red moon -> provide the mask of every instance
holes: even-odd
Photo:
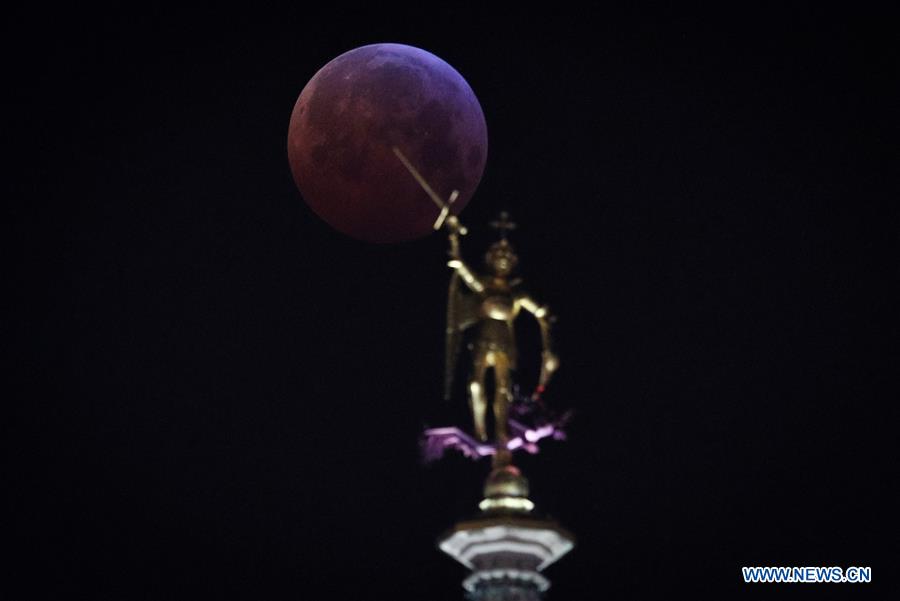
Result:
[[[457,215],[469,201],[482,176],[487,155],[487,131],[482,109],[470,86],[454,68],[433,54],[411,46],[384,43],[360,47],[346,52],[326,64],[304,87],[292,112],[288,136],[288,156],[293,177],[304,199],[315,213],[334,228],[354,238],[372,242],[397,242],[419,238],[430,233],[439,211],[392,151],[395,145],[441,197],[447,199],[454,189],[460,193],[451,210]]]

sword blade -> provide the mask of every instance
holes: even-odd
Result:
[[[398,147],[394,146],[392,150],[404,166],[410,173],[436,205],[439,209],[443,209],[447,208],[447,204],[440,197],[430,186],[424,178],[408,160],[399,149]]]

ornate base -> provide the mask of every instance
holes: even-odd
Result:
[[[496,570],[489,572],[475,572],[463,582],[463,586],[467,590],[472,601],[539,601],[542,592],[549,588],[549,582],[541,575],[533,572],[520,574],[515,571],[507,570]]]
[[[480,505],[482,512],[477,518],[459,523],[439,541],[439,548],[473,572],[462,582],[471,598],[478,601],[537,601],[551,583],[539,572],[560,558],[574,547],[574,537],[553,521],[540,519],[529,515],[534,505],[528,498],[528,482],[513,465],[493,469],[485,484],[485,498]]]

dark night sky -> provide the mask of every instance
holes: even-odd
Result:
[[[556,309],[562,368],[547,401],[578,410],[570,438],[522,461],[539,506],[579,536],[576,551],[550,570],[552,600],[646,599],[679,593],[720,600],[745,592],[864,598],[898,588],[898,461],[897,230],[895,96],[897,38],[890,15],[735,14],[699,19],[673,13],[647,17],[609,12],[466,17],[459,7],[443,12],[375,16],[343,11],[283,14],[149,12],[141,15],[35,13],[8,17],[3,42],[7,140],[16,151],[6,178],[13,312],[5,334],[18,357],[11,365],[19,393],[6,395],[5,542],[15,555],[3,585],[8,599],[377,598],[457,600],[464,570],[434,550],[436,536],[474,510],[487,467],[452,457],[427,468],[418,463],[416,440],[421,427],[462,411],[440,405],[446,282],[444,239],[378,247],[344,238],[312,215],[295,189],[286,160],[287,122],[299,91],[320,66],[347,49],[378,41],[406,42],[436,53],[464,75],[480,99],[490,132],[486,177],[463,217],[474,231],[464,249],[473,260],[491,239],[483,224],[505,207],[521,225],[514,238],[529,289]],[[875,585],[743,585],[742,565],[872,565]]]

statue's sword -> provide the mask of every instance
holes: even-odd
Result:
[[[424,178],[402,153],[396,145],[391,149],[404,166],[440,210],[440,212],[435,222],[433,227],[435,231],[439,230],[444,224],[450,214],[450,207],[455,202],[459,195],[459,190],[453,190],[446,202],[435,192]],[[453,219],[451,224],[455,233],[462,235],[466,235],[466,229]]]

